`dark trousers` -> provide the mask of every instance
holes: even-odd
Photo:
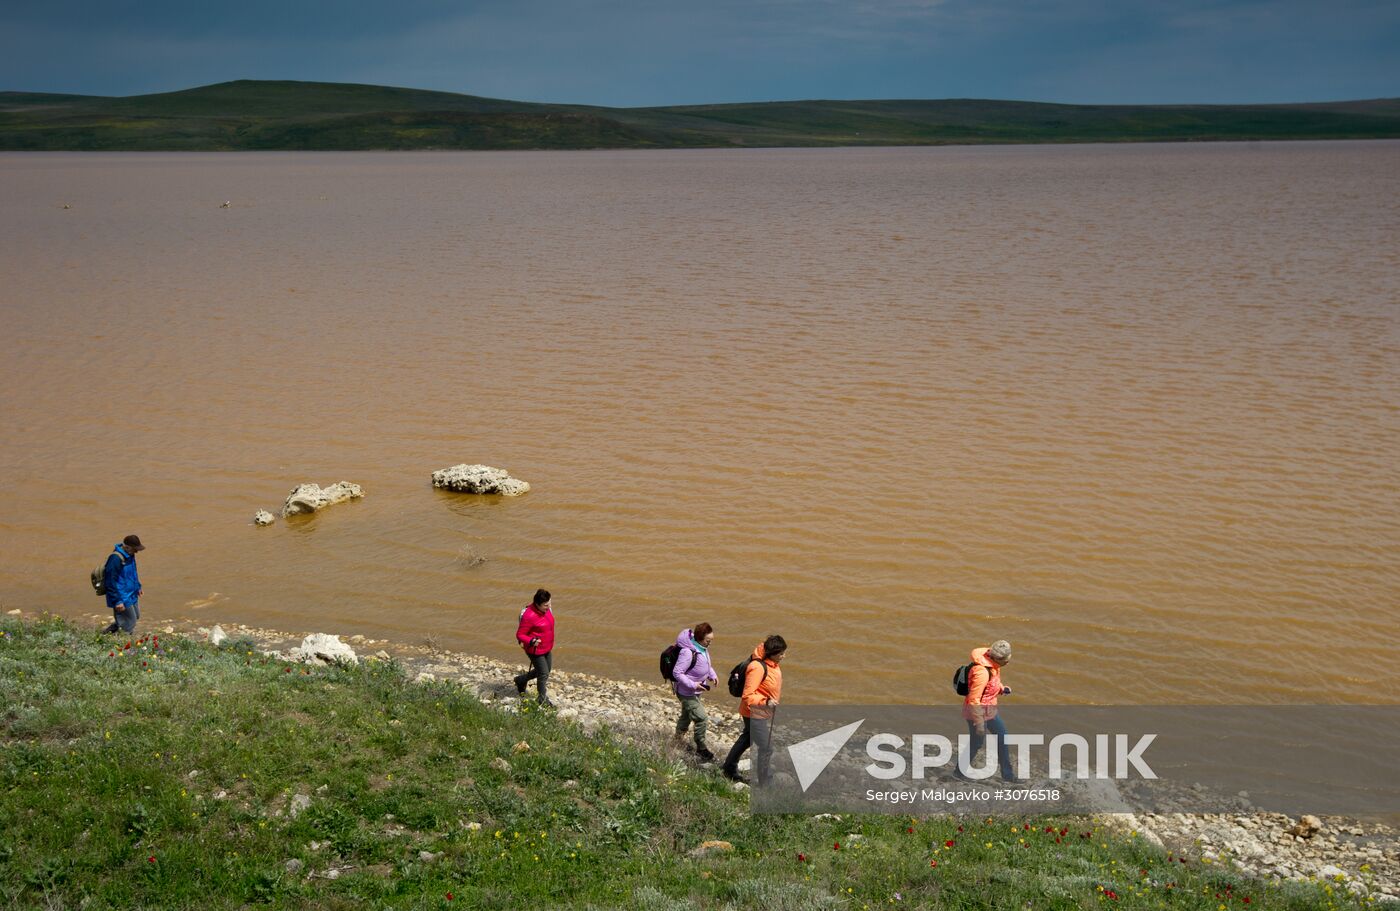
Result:
[[[1008,747],[1005,738],[1007,730],[999,715],[985,721],[985,728],[988,733],[997,735],[999,765],[1002,778],[1012,778],[1014,775]],[[969,719],[967,723],[970,737],[967,765],[970,769],[985,745],[986,736],[977,734],[975,723]]]
[[[756,726],[750,717],[744,717],[742,733],[730,750],[723,764],[724,773],[731,776],[738,774],[738,761],[751,745],[757,744],[755,768],[759,784],[767,782],[770,778],[772,749],[771,740],[771,719],[758,719]]]
[[[547,680],[552,667],[552,650],[542,655],[528,655],[532,665],[531,670],[515,677],[516,686],[523,692],[526,683],[533,679],[537,681],[538,699],[539,703],[547,703]]]

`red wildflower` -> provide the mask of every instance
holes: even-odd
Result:
[[[115,656],[115,652],[114,651],[110,651],[112,652],[109,652],[109,657],[113,657]]]
[[[955,841],[950,839],[945,841],[945,847],[950,848],[954,847],[956,843]]]
[[[1116,892],[1112,890],[1106,890],[1104,894],[1108,898],[1112,900],[1117,900],[1118,896]]]
[[[906,828],[908,829],[906,830],[908,834],[912,834],[914,832],[914,828],[911,826]]]
[[[965,830],[964,829],[962,825],[957,826],[957,832],[961,833]]]
[[[839,851],[841,847],[839,842],[835,842],[833,846],[833,850]]]
[[[448,892],[445,896],[447,901],[452,901],[454,897],[452,892]]]
[[[1059,831],[1059,833],[1062,837],[1067,835],[1068,831],[1067,827],[1062,827]]]
[[[157,860],[156,859],[154,855],[152,855],[148,857],[148,862],[153,863]]]
[[[1248,904],[1252,903],[1251,897],[1245,896],[1242,900],[1243,903]]]
[[[1027,823],[1023,825],[1023,830],[1028,832],[1031,828],[1030,824],[1028,823]]]
[[[798,853],[797,858],[798,862],[806,862],[807,859],[805,853]]]
[[[937,867],[939,862],[935,859],[930,861],[930,867]]]
[[[285,674],[286,673],[290,673],[292,669],[291,667],[288,667],[284,669]]]
[[[1062,843],[1062,838],[1057,836],[1055,839],[1055,843],[1058,844]]]

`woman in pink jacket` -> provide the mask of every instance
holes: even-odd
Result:
[[[521,611],[516,637],[532,666],[528,672],[515,676],[514,681],[519,694],[524,695],[528,681],[534,678],[537,682],[538,703],[543,706],[553,706],[547,695],[547,680],[552,667],[552,650],[554,642],[555,619],[551,609],[552,599],[548,590],[538,589],[531,603]]]

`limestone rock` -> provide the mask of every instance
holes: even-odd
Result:
[[[719,840],[707,840],[690,852],[690,856],[697,858],[719,853],[728,853],[733,852],[734,848],[733,844],[727,841]]]
[[[437,678],[435,674],[424,670],[416,675],[413,682],[416,684],[423,684],[436,682]]]
[[[530,490],[530,485],[522,480],[512,478],[506,470],[478,464],[470,465],[464,463],[432,472],[432,483],[434,487],[447,489],[460,492],[482,494],[498,494],[508,496],[517,496]]]
[[[300,873],[304,867],[304,863],[299,859],[293,858],[286,861],[284,867],[289,874],[295,875]]]
[[[1303,838],[1310,838],[1317,834],[1321,829],[1321,821],[1315,815],[1303,815],[1293,827],[1288,830],[1291,835]]]
[[[209,632],[209,642],[211,646],[218,647],[229,638],[219,625],[215,625]]]
[[[275,516],[270,512],[266,510],[258,510],[253,517],[253,523],[257,526],[261,527],[270,525],[275,522]]]
[[[309,808],[311,804],[311,796],[299,793],[294,795],[289,802],[288,813],[292,818],[299,816],[302,812]]]
[[[337,635],[317,633],[306,636],[300,646],[290,649],[287,653],[288,659],[305,663],[319,663],[329,664],[344,661],[350,664],[358,664],[358,657],[350,646],[341,642]]]
[[[283,517],[299,514],[315,512],[326,507],[349,499],[360,498],[365,494],[359,485],[345,481],[341,481],[324,489],[313,483],[302,484],[293,489],[287,498],[282,508]]]
[[[529,743],[523,740],[514,744],[512,749],[514,753],[520,753],[529,752],[531,748]]]
[[[508,761],[500,757],[495,757],[490,764],[491,768],[507,773],[511,772],[511,767]]]

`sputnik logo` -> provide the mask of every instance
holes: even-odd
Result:
[[[860,720],[818,735],[790,746],[787,749],[795,770],[801,789],[805,793],[861,726],[865,719]]]

